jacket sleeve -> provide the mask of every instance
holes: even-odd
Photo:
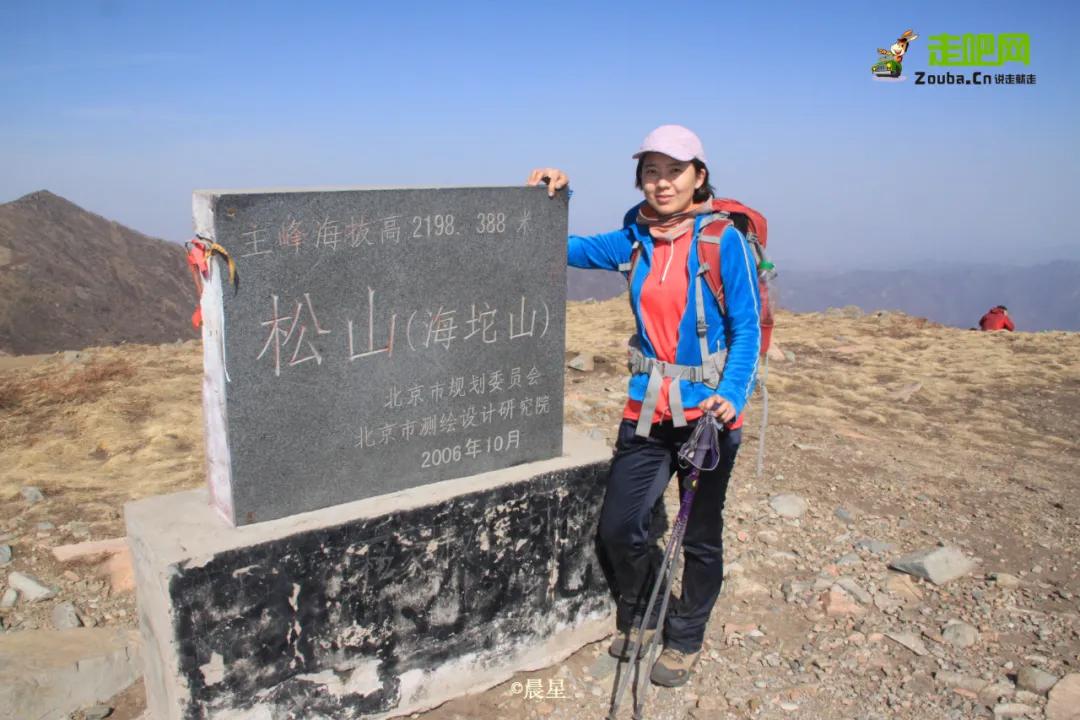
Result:
[[[721,273],[724,290],[726,310],[723,317],[727,352],[723,376],[716,393],[733,404],[737,414],[742,412],[754,388],[761,340],[760,319],[760,302],[756,267],[752,253],[741,233],[733,227],[729,227],[721,238]]]
[[[1015,327],[1010,317],[1006,314],[1004,317],[1004,327],[1009,331],[1014,331]]]
[[[632,242],[629,227],[620,230],[602,234],[586,236],[571,235],[568,239],[567,258],[568,265],[579,268],[592,269],[618,270],[620,263],[629,262]]]

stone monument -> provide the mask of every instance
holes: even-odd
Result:
[[[211,492],[217,509],[233,524],[247,524],[446,479],[557,456],[561,453],[565,306],[566,195],[551,199],[539,188],[493,188],[263,192],[205,191],[195,193],[194,209],[198,231],[229,249],[239,267],[241,286],[235,294],[227,288],[219,305],[204,309],[206,374],[204,390]]]
[[[410,713],[501,682],[515,672],[549,665],[610,631],[611,598],[593,546],[610,450],[562,427],[567,197],[548,198],[543,188],[499,188],[201,191],[193,197],[197,232],[227,249],[239,268],[239,288],[230,287],[224,261],[212,258],[202,300],[208,490],[145,499],[125,508],[137,582],[149,706],[155,718],[387,717]]]

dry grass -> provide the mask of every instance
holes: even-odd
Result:
[[[31,366],[0,368],[0,481],[0,500],[16,498],[22,485],[38,486],[49,496],[62,498],[72,517],[96,507],[108,515],[117,533],[122,534],[119,510],[123,502],[145,496],[195,487],[202,483],[201,354],[197,341],[180,345],[136,346],[84,350],[85,364],[66,364],[58,354]]]
[[[1034,451],[1049,447],[1056,454],[1066,447],[1074,460],[1080,459],[1073,418],[1080,409],[1080,333],[981,333],[947,327],[894,312],[856,316],[833,312],[796,315],[780,311],[774,338],[777,346],[794,354],[794,361],[771,361],[769,371],[770,421],[812,431],[857,432],[868,427],[936,438],[967,447],[998,447],[1005,432],[1010,444]],[[598,352],[617,360],[625,355],[625,343],[633,328],[624,296],[600,303],[572,303],[567,310],[567,352]],[[747,413],[752,425],[761,403],[756,398]],[[624,382],[611,379],[607,384],[622,391]],[[905,398],[904,388],[915,385],[919,388]]]
[[[770,363],[770,423],[812,437],[899,437],[928,458],[952,448],[997,449],[1005,437],[1013,457],[1074,466],[1080,459],[1075,420],[1080,412],[1080,333],[992,334],[946,328],[898,313],[852,317],[823,314],[795,315],[781,311],[777,317],[776,343],[795,358]],[[118,508],[129,499],[201,486],[204,481],[200,343],[194,341],[180,345],[132,346],[84,350],[85,364],[65,364],[60,356],[49,356],[31,365],[0,362],[0,501],[17,498],[20,486],[33,485],[62,500],[73,516],[95,506],[113,518],[114,532],[123,533]],[[585,352],[597,357],[597,371],[586,374],[569,371],[566,387],[568,424],[612,432],[625,400],[626,341],[634,328],[624,296],[603,303],[571,303],[567,310],[567,349],[570,354]],[[748,435],[754,434],[762,402],[756,396],[747,412]]]
[[[13,409],[19,406],[24,396],[24,390],[13,382],[7,381],[0,381],[0,411],[5,411]]]
[[[94,402],[110,391],[113,383],[121,383],[134,377],[137,372],[130,360],[120,357],[98,360],[81,367],[76,366],[68,373],[57,373],[38,376],[23,384],[16,379],[4,379],[0,384],[0,410],[16,412],[29,412],[39,408],[67,403],[81,403]]]

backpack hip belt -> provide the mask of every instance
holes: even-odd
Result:
[[[706,356],[705,361],[701,366],[680,365],[645,356],[632,339],[629,351],[629,370],[635,374],[649,374],[649,380],[636,428],[635,434],[644,437],[648,437],[662,387],[663,378],[672,378],[669,388],[669,402],[674,426],[680,427],[686,426],[685,409],[682,402],[679,380],[703,383],[714,389],[718,386],[726,356],[726,349]]]

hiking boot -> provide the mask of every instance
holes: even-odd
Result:
[[[700,652],[686,653],[670,648],[665,648],[651,670],[650,678],[653,683],[665,687],[677,687],[686,684],[691,674],[692,669],[700,656]]]
[[[638,631],[636,627],[629,632],[619,633],[609,646],[608,651],[611,656],[620,659],[622,659],[627,656],[633,643],[633,640]],[[643,634],[643,638],[638,648],[638,652],[639,658],[643,653],[656,633],[656,629],[646,629]]]

